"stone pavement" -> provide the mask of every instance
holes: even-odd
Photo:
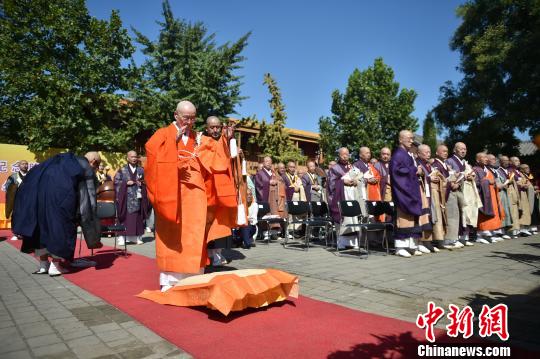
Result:
[[[52,278],[46,275],[37,276],[30,273],[37,269],[37,262],[30,256],[22,253],[7,243],[0,243],[0,359],[47,358],[61,359],[68,358],[190,358],[190,356],[119,310],[76,286],[62,277]]]
[[[482,303],[492,306],[505,302],[509,307],[509,328],[511,340],[515,343],[528,348],[540,350],[540,239],[540,235],[485,245],[477,244],[472,247],[409,258],[403,258],[385,254],[381,251],[373,251],[368,259],[341,257],[321,247],[312,247],[307,251],[285,249],[277,241],[268,245],[259,243],[256,247],[249,250],[236,249],[224,252],[226,257],[233,260],[227,268],[274,268],[300,275],[300,293],[305,296],[372,313],[414,322],[419,314],[426,312],[427,302],[431,300],[446,310],[451,303],[461,307],[469,305],[473,308],[476,320],[482,309]],[[152,238],[146,238],[144,245],[128,247],[130,251],[151,257],[155,256]],[[445,317],[437,324],[441,329],[449,323]]]

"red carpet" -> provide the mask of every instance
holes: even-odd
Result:
[[[98,262],[97,267],[65,275],[66,279],[106,301],[133,317],[158,334],[198,358],[317,358],[416,357],[418,344],[425,343],[423,332],[412,323],[354,310],[301,296],[298,300],[274,305],[262,310],[252,310],[224,317],[217,312],[205,309],[166,306],[135,297],[142,289],[158,289],[158,271],[153,260],[133,253],[128,258],[115,256],[110,249],[102,249],[92,259]],[[438,332],[439,338],[436,343],[439,347],[444,342],[456,342]],[[476,340],[464,340],[462,344],[471,345]],[[19,248],[21,241],[9,242]],[[303,284],[300,280],[300,293]]]

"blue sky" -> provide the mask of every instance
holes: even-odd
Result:
[[[432,0],[402,1],[397,0],[377,1],[344,0],[324,1],[289,0],[259,1],[239,1],[170,0],[175,16],[194,22],[203,21],[210,32],[215,32],[218,44],[228,41],[234,41],[247,32],[253,31],[244,54],[247,58],[239,74],[243,75],[242,95],[250,97],[236,109],[240,116],[255,115],[259,118],[269,119],[268,90],[262,83],[264,73],[271,72],[281,89],[288,116],[287,127],[318,132],[318,120],[321,115],[330,115],[331,93],[334,89],[344,90],[349,76],[355,68],[364,69],[371,65],[376,57],[382,57],[394,70],[396,79],[402,87],[412,88],[418,93],[414,114],[421,124],[427,111],[437,103],[439,88],[446,80],[457,81],[462,77],[455,67],[459,65],[459,55],[449,49],[449,41],[459,22],[454,10],[462,1],[447,0],[441,1]],[[118,9],[126,29],[133,26],[151,39],[157,39],[159,27],[155,22],[161,19],[161,0],[86,0],[92,16],[107,19],[113,9]],[[134,58],[138,64],[145,58],[138,52]]]

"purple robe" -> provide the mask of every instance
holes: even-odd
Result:
[[[131,172],[129,165],[126,165],[116,173],[114,180],[115,186],[116,196],[117,214],[119,222],[125,226],[126,230],[123,234],[129,236],[141,236],[144,232],[144,222],[148,217],[150,210],[150,204],[147,195],[146,186],[144,182],[144,171],[142,167],[136,167],[135,172]],[[142,182],[140,188],[141,198],[137,198],[137,191],[140,187],[135,184],[129,187],[126,182],[130,180],[134,182],[138,180]]]
[[[435,160],[432,165],[432,167],[437,168],[440,173],[446,178],[448,178],[450,176],[448,168],[448,166],[447,165],[445,169],[445,166],[440,160],[436,159]],[[448,200],[450,192],[451,192],[451,186],[448,184],[446,187],[446,200]]]
[[[353,165],[362,171],[364,174],[370,170],[369,165],[364,162],[364,161],[360,159],[361,160],[356,161]]]
[[[374,166],[379,172],[381,176],[380,181],[380,186],[381,198],[384,200],[385,195],[386,191],[386,187],[389,182],[389,170],[385,163],[380,161],[378,161],[378,162],[374,164]]]
[[[349,170],[348,168],[349,164],[343,164],[340,162],[335,165],[328,171],[327,182],[327,198],[329,206],[330,213],[335,223],[341,223],[341,219],[339,207],[339,202],[344,200],[344,183],[342,178]]]
[[[482,203],[483,207],[479,208],[479,212],[489,217],[494,217],[494,209],[492,203],[491,193],[490,188],[491,184],[490,184],[485,171],[490,169],[476,165],[472,168],[476,174],[475,180]]]
[[[399,146],[394,152],[391,158],[389,169],[392,180],[392,197],[394,204],[403,212],[415,216],[420,216],[422,213],[422,204],[418,178],[416,172],[417,172],[417,168],[413,159],[406,150]]]
[[[254,179],[256,191],[257,202],[269,202],[269,197],[270,181],[273,175],[269,174],[264,168],[257,172]]]
[[[311,201],[311,185],[312,187],[311,179],[308,173],[304,173],[301,179],[304,189],[306,197],[306,201],[309,202]]]
[[[452,155],[451,157],[446,160],[446,162],[447,166],[448,166],[456,172],[461,172],[465,171],[466,167],[462,162],[456,155]]]
[[[284,182],[285,186],[286,200],[288,201],[292,201],[292,198],[295,192],[295,188],[293,187],[291,187],[291,182],[289,179],[289,178],[285,172],[282,176],[281,174],[281,176]]]

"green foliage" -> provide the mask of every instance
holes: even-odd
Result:
[[[342,146],[347,147],[351,150],[357,150],[362,146],[369,146],[373,152],[378,152],[383,146],[391,146],[396,140],[399,131],[406,128],[416,132],[418,126],[417,121],[411,114],[414,109],[414,101],[417,97],[415,90],[403,88],[400,91],[400,84],[394,81],[394,71],[384,63],[382,58],[377,58],[372,66],[364,71],[355,69],[349,78],[346,90],[343,94],[336,90],[332,93],[332,116],[319,118],[319,126],[321,139],[320,144],[327,161],[332,160],[337,149]]]
[[[68,148],[77,152],[91,149],[114,150],[125,149],[136,125],[128,120],[133,107],[121,101],[119,92],[129,90],[134,74],[132,66],[122,66],[122,62],[129,60],[134,50],[117,12],[113,11],[109,20],[99,20],[90,16],[83,0],[5,0],[0,3],[0,119],[0,142],[28,144],[31,150],[42,151],[51,147]]]
[[[259,133],[250,139],[251,143],[256,143],[264,154],[272,157],[274,161],[281,161],[285,162],[290,160],[299,161],[305,160],[298,149],[290,139],[287,131],[285,128],[286,118],[287,118],[282,100],[280,91],[275,80],[268,73],[264,75],[264,82],[268,87],[271,96],[269,103],[273,113],[271,115],[274,123],[268,124],[263,120],[259,127]]]
[[[518,141],[514,134],[515,130],[528,131],[531,136],[540,132],[540,66],[540,1],[530,0],[476,0],[467,2],[456,9],[462,22],[455,32],[450,45],[452,49],[460,52],[461,56],[460,70],[465,76],[457,85],[447,81],[441,88],[439,104],[433,109],[437,121],[448,133],[448,142],[464,141],[469,147],[469,152],[474,153],[485,150],[496,153],[516,154]]]
[[[180,19],[174,18],[169,2],[165,0],[163,4],[163,22],[157,22],[162,27],[157,41],[152,41],[135,29],[136,39],[143,47],[143,53],[148,57],[141,69],[141,78],[131,95],[140,106],[135,118],[148,125],[146,129],[151,130],[164,125],[171,121],[176,104],[181,100],[188,100],[194,103],[198,112],[198,125],[200,126],[209,115],[225,115],[234,113],[235,106],[245,98],[240,96],[241,77],[235,74],[244,58],[241,53],[247,44],[250,32],[233,43],[228,43],[218,46],[215,42],[215,34],[210,34],[202,22],[192,24]]]
[[[430,110],[427,114],[423,124],[423,143],[429,146],[431,149],[432,154],[434,154],[436,150],[437,142],[437,130],[434,117],[433,118],[433,114]]]

